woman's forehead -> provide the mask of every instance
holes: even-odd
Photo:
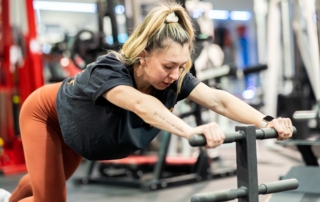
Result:
[[[182,45],[177,43],[174,43],[168,47],[161,50],[157,51],[154,52],[153,56],[164,62],[178,63],[176,64],[178,64],[186,62],[190,56],[189,47],[189,45],[187,44]]]

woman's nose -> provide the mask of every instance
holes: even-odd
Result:
[[[169,77],[174,80],[178,80],[180,73],[179,69],[180,71],[180,68],[176,68],[170,73]]]

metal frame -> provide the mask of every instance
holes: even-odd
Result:
[[[248,191],[246,197],[238,199],[241,202],[254,201],[258,201],[258,179],[257,170],[256,139],[251,137],[255,137],[255,126],[240,126],[236,127],[236,131],[240,131],[244,133],[244,140],[236,142],[236,148],[237,170],[237,177],[238,187],[246,187]]]
[[[274,129],[270,129],[256,130],[256,126],[251,125],[247,126],[237,126],[235,130],[239,132],[229,134],[225,134],[226,136],[224,143],[236,142],[237,170],[237,181],[238,189],[231,189],[210,193],[203,193],[194,195],[191,200],[193,202],[210,202],[231,200],[238,198],[238,202],[255,202],[259,201],[259,194],[266,194],[278,192],[295,189],[298,187],[299,183],[296,179],[281,180],[281,181],[264,184],[258,186],[257,164],[256,145],[256,139],[261,139],[276,138],[278,135]],[[190,137],[189,142],[191,146],[201,146],[206,144],[205,136],[201,135]]]

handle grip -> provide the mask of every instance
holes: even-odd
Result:
[[[231,200],[238,198],[242,198],[246,196],[247,196],[247,192],[248,192],[246,187],[239,187],[241,188],[223,190],[215,192],[207,193],[202,193],[192,196],[191,201],[192,202],[215,202]],[[279,181],[262,184],[258,186],[258,193],[261,194],[267,194],[285,191],[297,189],[299,187],[299,183],[297,179],[291,178],[293,179],[281,180]]]
[[[268,128],[264,129],[257,129],[256,132],[256,139],[267,139],[276,138],[279,136],[278,135],[277,131],[273,128]],[[239,132],[227,133],[225,135],[225,139],[223,143],[223,144],[230,143],[242,140],[245,136],[244,135],[240,130]],[[206,144],[206,139],[204,135],[200,134],[201,135],[197,134],[199,135],[194,135],[190,137],[188,141],[191,146],[205,146]],[[296,131],[296,129],[294,126],[293,128],[293,132],[295,135]]]

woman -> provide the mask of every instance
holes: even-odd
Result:
[[[191,127],[171,112],[176,102],[187,97],[205,107],[236,121],[247,124],[254,124],[258,127],[267,125],[263,121],[264,115],[228,93],[210,88],[200,82],[189,73],[191,62],[190,58],[194,36],[192,24],[183,8],[177,4],[171,3],[161,5],[153,9],[146,17],[140,26],[136,28],[119,53],[112,52],[105,56],[100,57],[79,74],[60,83],[44,86],[31,94],[22,107],[20,117],[21,134],[25,153],[28,174],[23,177],[9,199],[10,202],[43,201],[47,202],[66,201],[66,181],[73,173],[80,163],[83,157],[92,160],[102,160],[120,158],[124,158],[135,151],[144,147],[157,135],[160,130],[165,130],[187,139],[193,134],[204,134],[207,140],[207,148],[213,148],[223,143],[224,135],[216,123],[211,123],[195,127]],[[273,127],[279,132],[279,139],[286,139],[292,136],[291,120],[284,118],[277,118],[269,122],[267,126]]]

